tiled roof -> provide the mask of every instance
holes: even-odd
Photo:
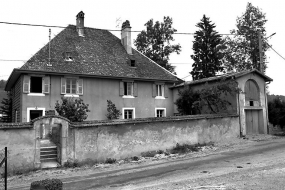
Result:
[[[233,77],[238,78],[247,74],[255,72],[256,73],[265,79],[265,81],[272,81],[274,80],[259,71],[255,69],[251,70],[249,70],[238,72],[234,72],[221,75],[213,77],[205,78],[198,80],[191,81],[187,81],[172,87],[173,88],[174,88],[186,85],[193,85],[197,84],[202,83],[213,81],[225,78],[229,78]]]
[[[50,43],[51,66],[46,66],[49,62],[49,45],[47,44],[41,49],[22,66],[21,69],[26,70],[31,70],[35,71],[68,73],[85,74],[100,76],[120,77],[133,78],[149,79],[164,80],[177,81],[176,77],[137,51],[133,49],[133,55],[128,54],[121,43],[121,40],[108,31],[104,30],[90,28],[84,27],[84,37],[78,36],[75,25],[70,25],[52,39]],[[73,61],[65,61],[64,52],[70,52]],[[130,67],[130,59],[135,59],[135,63],[136,67]]]

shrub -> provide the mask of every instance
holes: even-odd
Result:
[[[146,152],[142,152],[141,155],[143,157],[153,157],[158,153],[155,151],[148,151]]]
[[[88,115],[87,116],[87,112],[91,112],[90,111],[88,108],[89,105],[84,103],[82,99],[67,98],[61,97],[62,101],[61,102],[57,101],[55,105],[55,108],[59,115],[64,117],[68,119],[73,122],[80,122],[87,119]]]
[[[107,110],[108,114],[107,112],[106,116],[108,120],[119,119],[120,115],[122,114],[116,107],[114,103],[113,104],[111,100],[107,100]]]
[[[197,145],[190,145],[186,144],[180,145],[178,142],[176,145],[171,151],[172,154],[178,154],[176,153],[180,154],[190,152],[197,151],[199,150],[199,146]]]
[[[107,164],[112,164],[116,162],[116,159],[108,158],[107,158],[105,162]]]
[[[139,159],[139,157],[135,156],[131,158],[133,159],[131,160],[138,161]]]
[[[68,161],[64,163],[64,167],[69,168],[79,167],[79,163],[78,160],[74,159],[76,160],[69,160],[71,159],[67,160]]]
[[[63,184],[61,180],[57,179],[44,179],[46,180],[36,181],[32,182],[30,188],[30,190],[36,189],[40,187],[45,187],[46,190],[62,190],[63,188]]]

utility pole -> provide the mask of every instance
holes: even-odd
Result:
[[[262,45],[261,35],[260,31],[258,31],[258,35],[259,45],[259,54],[260,60],[259,69],[261,73],[264,73],[263,62],[263,52],[262,48],[263,44]]]

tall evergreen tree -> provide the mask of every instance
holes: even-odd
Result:
[[[167,16],[166,18],[165,16],[163,22],[156,21],[154,24],[153,19],[149,20],[145,25],[146,27],[146,31],[144,30],[140,33],[138,35],[134,42],[134,44],[136,47],[138,51],[139,51],[155,62],[169,71],[175,74],[174,67],[170,64],[168,63],[170,54],[175,52],[175,53],[179,54],[181,50],[181,46],[178,44],[170,44],[171,41],[174,41],[173,34],[177,31],[176,29],[172,27],[173,22],[171,18]]]
[[[224,57],[220,50],[222,49],[221,40],[222,42],[221,36],[214,30],[216,26],[210,20],[210,18],[204,15],[200,22],[196,25],[200,30],[196,31],[194,37],[195,41],[193,41],[193,47],[194,55],[191,55],[191,57],[194,61],[191,73],[193,80],[196,80],[209,77],[215,76],[218,71],[223,71],[221,59]]]
[[[3,98],[1,102],[2,106],[1,104],[0,109],[3,115],[2,114],[2,118],[0,118],[0,122],[12,122],[12,99],[11,92],[7,92],[7,98]]]
[[[266,31],[265,26],[264,26],[267,21],[263,12],[258,7],[254,7],[251,3],[248,3],[244,14],[236,19],[237,23],[236,25],[237,29],[231,30],[231,34],[235,34],[234,38],[229,36],[225,38],[225,42],[226,48],[224,52],[225,53],[224,60],[224,66],[225,70],[232,71],[230,70],[238,71],[256,69],[260,70],[260,60],[259,47],[258,30],[261,34],[261,38],[263,46],[262,48],[264,53],[268,50],[269,46],[265,39]],[[264,72],[267,66],[263,60],[263,66]],[[263,59],[266,60],[266,55],[263,53]]]

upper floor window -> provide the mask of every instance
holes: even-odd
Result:
[[[163,99],[168,97],[168,87],[164,84],[153,84],[153,87],[152,96],[156,98],[157,99]]]
[[[138,84],[136,82],[130,81],[121,81],[120,84],[120,88],[119,90],[120,96],[123,96],[123,98],[133,98],[137,96],[138,96]]]
[[[61,78],[61,94],[65,94],[78,95],[83,95],[83,79],[73,78]]]
[[[33,76],[28,75],[24,75],[23,82],[23,92],[26,93],[31,93],[38,94],[49,93],[50,91],[50,77],[48,76],[43,76],[31,75]]]
[[[133,82],[124,82],[124,95],[134,96],[133,95]]]

